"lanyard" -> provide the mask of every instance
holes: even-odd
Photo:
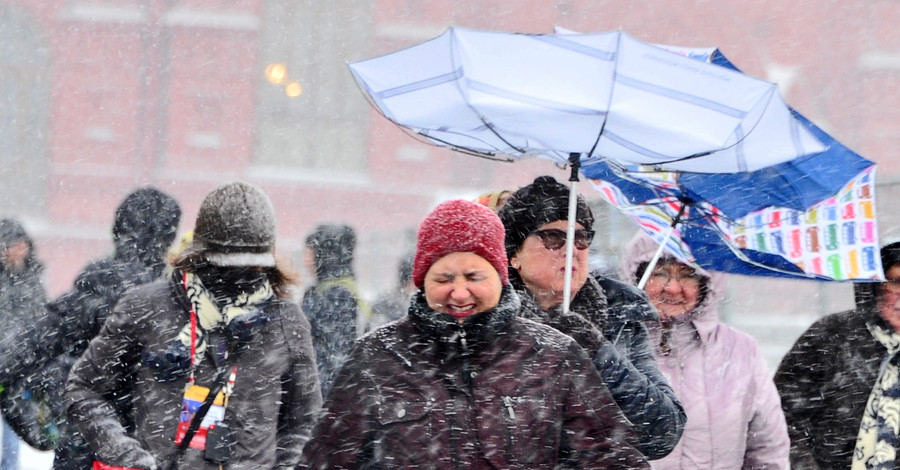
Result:
[[[195,364],[197,337],[197,316],[193,302],[189,298],[190,310],[191,339],[190,350],[190,372],[186,389],[195,383]],[[231,395],[234,385],[236,379],[237,365],[233,365],[226,385],[223,391],[226,405],[228,397]],[[183,285],[186,291],[188,291],[187,278],[187,274],[185,271],[182,276]]]

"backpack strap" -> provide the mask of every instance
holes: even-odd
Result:
[[[324,290],[331,289],[337,287],[341,287],[350,292],[357,304],[357,308],[361,313],[366,322],[370,321],[372,316],[371,308],[365,300],[360,295],[355,282],[349,277],[342,277],[338,278],[330,279],[318,283],[317,288]]]

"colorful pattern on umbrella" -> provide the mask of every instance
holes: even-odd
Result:
[[[860,173],[834,195],[802,212],[778,207],[765,208],[733,221],[725,217],[711,204],[703,202],[691,204],[682,217],[682,222],[667,241],[666,251],[686,263],[716,269],[714,264],[700,262],[690,248],[694,244],[685,240],[685,230],[701,228],[718,234],[723,243],[732,245],[738,257],[753,251],[782,257],[798,268],[798,273],[783,273],[789,277],[804,277],[827,280],[884,279],[879,255],[874,184],[875,170],[873,166]],[[658,242],[662,241],[680,207],[680,202],[673,196],[631,203],[617,186],[602,180],[589,180],[605,200],[633,219]],[[635,176],[658,187],[674,181],[674,173],[643,173]]]

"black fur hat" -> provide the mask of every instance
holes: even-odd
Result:
[[[500,209],[498,214],[504,226],[506,234],[505,242],[507,258],[511,258],[518,250],[529,235],[543,225],[559,220],[567,220],[570,189],[550,176],[539,176],[534,182],[519,189],[511,196]],[[593,229],[594,217],[590,208],[582,196],[577,195],[576,222],[580,223],[585,229]]]

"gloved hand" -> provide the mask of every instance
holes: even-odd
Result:
[[[552,314],[547,323],[548,325],[573,338],[581,346],[586,350],[591,353],[595,351],[603,344],[609,342],[600,330],[596,327],[585,317],[575,312],[570,312],[566,314],[557,311],[555,315]]]
[[[154,370],[156,379],[161,382],[169,382],[185,376],[190,372],[190,350],[180,340],[176,339],[169,346],[163,354],[159,354],[149,351],[144,351],[142,357],[144,364]]]

